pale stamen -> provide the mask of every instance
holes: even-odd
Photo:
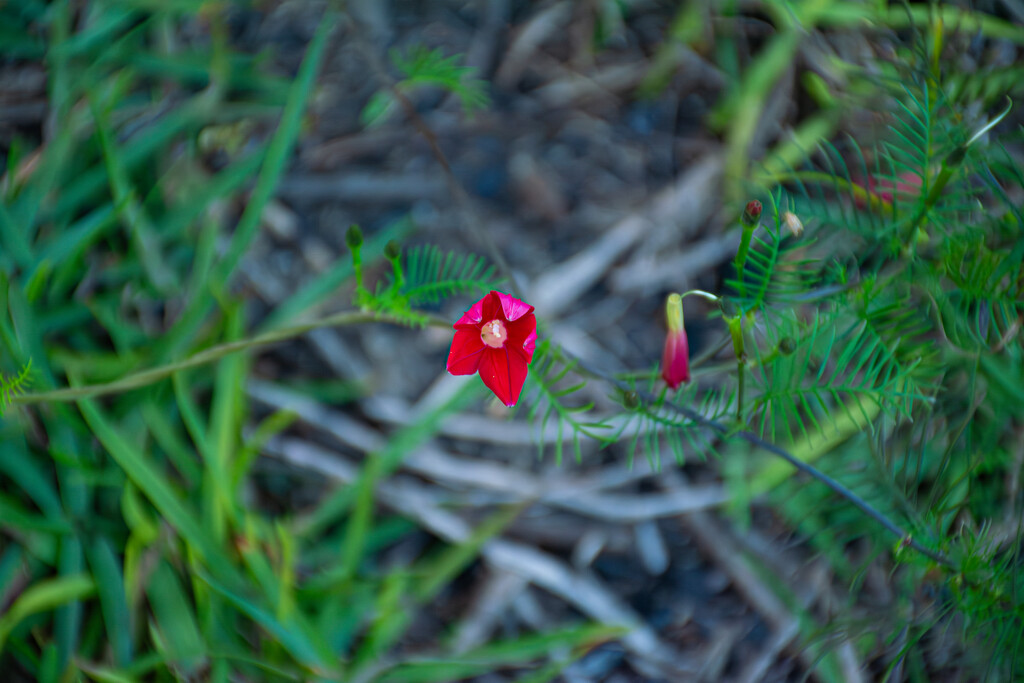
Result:
[[[503,347],[507,338],[507,333],[504,322],[498,318],[482,325],[481,330],[481,339],[484,344],[492,348],[499,348]]]

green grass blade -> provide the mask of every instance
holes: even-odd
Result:
[[[315,632],[296,617],[285,622],[280,621],[267,610],[224,586],[203,572],[200,576],[206,584],[240,611],[253,620],[276,639],[298,662],[314,670],[325,672],[330,670],[332,658],[327,650],[326,646],[315,639]]]
[[[373,511],[374,491],[377,482],[400,466],[406,455],[435,433],[441,419],[447,415],[460,409],[479,394],[479,388],[482,384],[470,383],[446,402],[421,418],[419,422],[408,425],[391,438],[383,451],[370,455],[353,486],[355,490],[355,507],[346,524],[342,555],[342,575],[344,581],[351,581],[364,555],[366,539],[370,529]]]
[[[32,458],[23,443],[19,443],[9,436],[5,435],[5,446],[0,453],[0,474],[5,476],[33,500],[46,516],[52,518],[63,518],[63,507],[59,497],[51,482],[52,476],[43,472],[37,461]]]
[[[217,281],[227,282],[255,236],[266,204],[270,200],[284,170],[299,133],[303,114],[324,56],[328,38],[335,25],[336,19],[333,11],[328,11],[322,19],[308,49],[288,98],[279,126],[270,143],[255,187],[230,243],[227,252],[217,268]]]
[[[119,666],[125,666],[131,662],[133,649],[129,614],[125,592],[125,582],[113,546],[107,538],[98,538],[89,545],[87,553],[92,572],[97,582],[97,589],[108,638],[116,661]]]
[[[132,481],[155,506],[172,527],[198,552],[215,571],[230,573],[230,569],[218,546],[207,530],[199,522],[197,517],[173,491],[164,474],[140,452],[131,445],[106,418],[92,400],[80,400],[79,406],[86,421],[100,442]]]
[[[32,253],[31,246],[24,232],[14,220],[4,204],[0,202],[0,243],[3,247],[3,261],[10,255],[18,265],[24,268],[32,262]]]
[[[205,483],[209,485],[208,492],[214,498],[206,501],[208,516],[206,520],[218,541],[223,542],[229,525],[234,519],[234,504],[231,471],[240,431],[243,406],[243,390],[247,366],[247,356],[243,354],[231,354],[219,362],[216,371],[210,422],[210,451],[204,454],[209,478]],[[242,317],[240,307],[234,306],[228,311],[226,325],[226,341],[236,341],[242,334]]]
[[[234,232],[226,254],[216,266],[211,276],[216,290],[220,290],[229,280],[255,236],[265,207],[273,194],[298,135],[303,111],[311,93],[316,74],[323,59],[328,37],[335,23],[335,14],[329,10],[322,20],[311,43],[290,93],[281,121],[269,145],[254,189],[244,212]],[[182,351],[212,308],[210,297],[195,297],[157,349],[156,358],[163,359]]]
[[[185,481],[188,488],[197,485],[201,477],[201,470],[197,456],[178,432],[171,419],[165,414],[166,406],[159,403],[154,399],[146,402],[142,407],[141,413],[148,429],[156,442],[163,450]]]
[[[8,494],[0,493],[0,517],[6,526],[18,529],[21,533],[35,531],[50,534],[63,534],[70,535],[73,531],[71,525],[63,519],[54,519],[43,517],[31,511],[25,509],[19,502],[14,500]]]
[[[515,666],[524,666],[539,658],[566,648],[589,648],[625,634],[625,629],[603,625],[586,625],[542,634],[526,636],[518,639],[489,644],[457,657],[426,659],[422,661],[405,663],[388,672],[378,679],[382,683],[443,683],[479,675],[504,667]]]
[[[0,618],[0,653],[4,650],[5,643],[12,630],[27,617],[37,613],[49,611],[66,604],[86,598],[95,592],[96,586],[92,578],[79,574],[40,581],[29,587],[7,610]]]
[[[120,162],[125,171],[129,173],[136,171],[143,164],[152,160],[154,154],[188,129],[202,124],[209,117],[211,106],[217,103],[203,92],[161,118],[149,128],[133,137],[130,144],[121,151]],[[106,167],[97,165],[69,182],[62,190],[51,212],[45,212],[44,216],[64,218],[84,209],[92,208],[89,204],[109,182]]]
[[[167,658],[188,673],[199,669],[206,655],[205,646],[193,610],[192,600],[186,593],[178,577],[169,564],[161,560],[145,589],[152,610],[156,628],[162,637],[162,648]]]
[[[94,95],[89,98],[98,137],[106,166],[111,192],[121,218],[134,244],[136,253],[152,285],[160,292],[167,293],[178,289],[178,282],[172,270],[167,266],[158,235],[146,211],[131,185],[120,151],[114,143],[107,114]]]
[[[480,549],[486,542],[501,532],[514,521],[523,509],[522,504],[507,507],[498,511],[476,527],[470,537],[465,542],[446,548],[435,557],[427,561],[421,572],[423,579],[414,589],[413,594],[419,602],[426,602],[432,599],[440,589],[452,581],[479,555]]]

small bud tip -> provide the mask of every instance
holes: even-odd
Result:
[[[362,245],[363,241],[363,235],[361,230],[358,225],[353,224],[348,229],[346,235],[346,243],[350,250],[354,251]]]
[[[760,201],[756,200],[752,200],[747,203],[742,216],[742,222],[745,227],[752,227],[756,225],[760,218],[762,211],[762,205]]]

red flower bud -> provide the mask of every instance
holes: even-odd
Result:
[[[742,222],[745,227],[754,227],[759,220],[762,212],[762,205],[760,201],[756,200],[752,200],[747,203],[742,216]]]
[[[669,296],[666,303],[666,314],[668,329],[663,353],[662,366],[662,377],[671,389],[676,389],[682,383],[689,381],[689,354],[688,343],[684,327],[682,305],[682,296],[674,293]]]
[[[454,325],[456,331],[447,362],[447,371],[454,375],[467,375],[479,372],[484,382],[506,406],[512,407],[518,401],[534,351],[536,339],[536,323],[534,307],[504,293],[491,291],[469,309]]]

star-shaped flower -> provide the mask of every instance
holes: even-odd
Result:
[[[447,371],[454,375],[468,375],[478,372],[484,382],[506,406],[512,407],[518,401],[534,351],[536,339],[536,321],[533,307],[509,295],[492,290],[474,305],[454,324],[455,334],[447,362]]]

